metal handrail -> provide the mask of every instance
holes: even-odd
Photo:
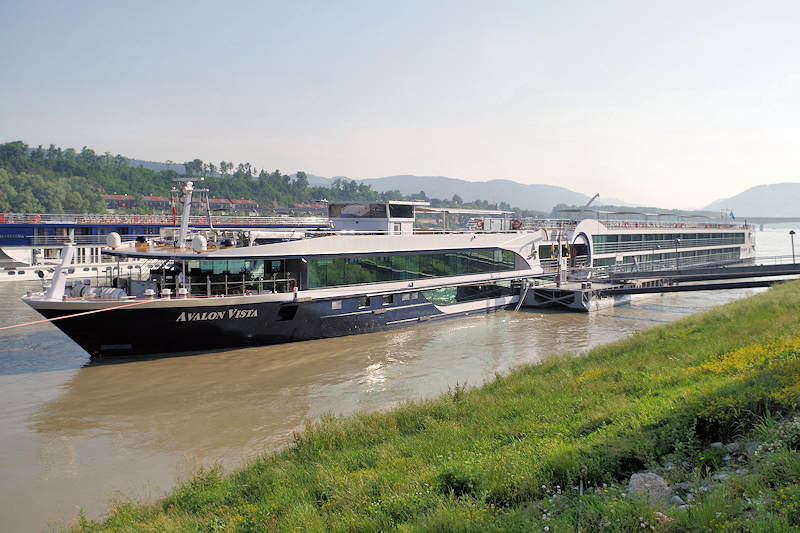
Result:
[[[117,215],[101,214],[38,214],[0,213],[0,223],[11,224],[80,224],[103,225],[137,225],[148,224],[164,226],[173,226],[174,221],[172,215],[146,215],[124,214]],[[254,216],[240,216],[220,215],[210,217],[214,226],[238,227],[261,226],[269,225],[276,226],[284,225],[288,227],[305,225],[331,227],[328,217]],[[190,225],[197,226],[208,226],[208,216],[190,216]]]
[[[609,228],[642,229],[656,228],[673,229],[682,229],[686,228],[697,229],[751,229],[755,226],[747,224],[721,223],[677,222],[661,222],[621,220],[599,220],[600,223]]]
[[[257,294],[263,294],[265,286],[272,286],[272,293],[283,292],[291,292],[293,288],[297,286],[297,282],[295,278],[274,278],[246,280],[243,275],[241,280],[228,280],[227,278],[223,281],[211,282],[209,276],[206,276],[206,281],[192,281],[193,276],[188,276],[187,281],[182,285],[189,290],[189,295],[194,297],[193,290],[193,286],[205,290],[205,295],[211,297],[220,295],[212,293],[214,288],[224,288],[222,295],[232,295],[235,293],[229,293],[229,289],[233,290],[242,289],[238,295],[248,294],[253,290],[257,289]],[[286,289],[279,291],[278,288]],[[204,292],[201,289],[198,293]],[[180,287],[179,282],[176,286]]]
[[[30,244],[39,246],[54,245],[61,245],[71,243],[80,245],[85,244],[96,244],[106,246],[107,235],[75,235],[71,237],[67,235],[52,235],[40,236],[34,235]],[[119,236],[123,242],[134,240],[139,237],[150,239],[159,238],[158,234],[127,234]]]

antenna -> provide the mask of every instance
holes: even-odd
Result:
[[[599,193],[597,193],[582,207],[579,213],[578,218],[578,223],[581,220],[584,212],[589,206],[593,201],[599,197]]]

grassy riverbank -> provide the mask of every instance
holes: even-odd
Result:
[[[583,357],[564,356],[539,365],[523,367],[480,388],[455,388],[439,399],[412,403],[388,412],[327,419],[307,427],[286,450],[259,458],[230,476],[213,469],[198,474],[155,505],[118,504],[103,523],[81,522],[75,529],[119,531],[373,531],[397,529],[405,531],[575,531],[579,520],[583,531],[711,531],[724,530],[783,531],[800,524],[800,424],[786,419],[800,407],[800,282],[779,285],[766,293],[640,333],[628,339],[593,350]],[[687,504],[649,503],[626,493],[627,479],[636,472],[658,472]],[[740,450],[733,459],[725,450]]]

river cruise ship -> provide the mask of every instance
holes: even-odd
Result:
[[[555,276],[585,278],[613,269],[643,269],[742,261],[754,256],[753,234],[747,226],[652,222],[639,223],[555,220],[528,221],[506,220],[455,231],[415,229],[415,209],[427,209],[424,204],[410,202],[330,203],[328,207],[333,230],[309,234],[294,240],[242,246],[234,242],[214,242],[199,233],[192,236],[185,220],[177,243],[147,242],[120,243],[113,235],[103,253],[114,261],[135,260],[148,262],[149,275],[145,280],[119,275],[108,288],[85,283],[69,283],[58,273],[42,292],[29,292],[23,299],[93,356],[199,352],[347,335],[409,326],[445,318],[512,308],[518,305],[524,285],[551,283]],[[73,252],[67,247],[64,260]]]

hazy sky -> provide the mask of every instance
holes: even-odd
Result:
[[[793,1],[469,2],[142,2],[0,2],[0,140],[89,148],[150,160],[250,161],[262,168],[359,178],[399,174],[438,175],[474,180],[497,178],[560,185],[581,192],[663,207],[697,207],[761,183],[800,181],[800,1]]]

